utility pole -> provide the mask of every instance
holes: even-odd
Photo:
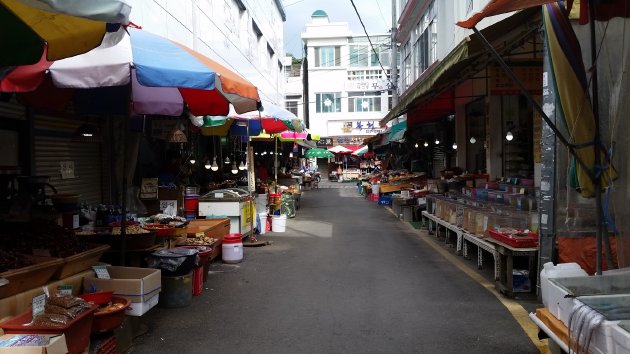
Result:
[[[398,83],[397,76],[398,78],[397,57],[396,32],[397,28],[396,24],[397,20],[396,9],[396,0],[392,0],[392,16],[391,39],[391,64],[390,62],[391,72],[390,81],[393,85],[392,90],[392,107],[390,107],[390,110],[394,108],[398,103],[398,94],[397,87]]]
[[[304,45],[303,64],[303,103],[304,121],[307,129],[310,128],[309,119],[309,100],[308,67],[308,58],[307,44],[305,41]]]

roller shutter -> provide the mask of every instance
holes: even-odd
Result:
[[[35,175],[50,176],[50,183],[56,188],[58,193],[68,193],[81,195],[80,202],[95,204],[103,202],[105,191],[103,181],[103,162],[102,143],[90,143],[73,141],[75,129],[85,122],[73,117],[54,117],[34,114],[34,155]],[[61,162],[70,161],[74,163],[74,178],[68,178],[62,179],[61,172]]]

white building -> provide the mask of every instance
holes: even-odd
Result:
[[[389,110],[391,105],[388,78],[390,71],[390,38],[388,34],[370,35],[372,46],[365,35],[354,35],[346,22],[330,22],[326,12],[317,9],[312,15],[312,21],[306,25],[301,37],[307,47],[309,94],[309,115],[308,119],[310,131],[330,139],[324,140],[327,145],[361,145],[364,138],[382,131],[378,122]],[[294,78],[290,77],[291,91],[287,90],[287,102],[296,101],[300,102],[298,112],[303,111],[302,99],[296,96],[303,91]]]
[[[146,30],[181,43],[203,54],[227,67],[256,85],[262,98],[281,105],[283,100],[284,84],[282,72],[282,59],[284,55],[283,40],[283,22],[287,19],[280,0],[126,0],[132,6],[131,21]]]

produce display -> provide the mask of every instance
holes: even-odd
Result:
[[[33,319],[33,325],[38,326],[45,326],[60,327],[64,326],[73,319],[85,311],[90,309],[92,307],[82,299],[71,295],[62,295],[59,294],[49,297],[45,306],[45,311]]]
[[[131,225],[126,227],[126,233],[127,235],[148,234],[152,232],[145,229],[138,225]],[[117,227],[112,227],[111,235],[121,235],[121,227],[119,226],[115,226]]]
[[[201,236],[190,238],[186,238],[177,243],[180,245],[192,246],[195,245],[195,246],[200,245],[210,245],[214,244],[217,240],[211,237],[206,236],[204,235],[205,236]]]
[[[25,254],[36,254],[64,258],[89,250],[91,247],[87,244],[79,239],[72,230],[66,229],[51,221],[42,219],[40,220],[34,220],[30,223],[8,224],[0,229],[0,249]]]
[[[173,216],[165,214],[157,214],[147,218],[144,223],[151,224],[156,224],[169,225],[177,228],[182,227],[187,224],[188,224],[188,220],[182,217],[177,216]]]
[[[12,252],[8,252],[0,249],[0,273],[5,272],[12,269],[17,269],[32,265],[33,263],[23,255]]]
[[[117,311],[125,308],[126,304],[125,303],[115,302],[110,302],[107,304],[103,305],[96,310],[95,314],[97,315],[109,313]]]

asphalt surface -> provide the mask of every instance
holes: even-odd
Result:
[[[324,188],[304,193],[297,218],[288,220],[286,232],[262,235],[259,239],[271,241],[271,245],[255,248],[246,248],[243,262],[237,265],[213,264],[204,290],[188,307],[175,309],[154,308],[144,316],[150,328],[148,333],[136,339],[130,353],[441,353],[538,353],[536,347],[498,299],[479,284],[434,251],[421,238],[435,239],[424,232],[413,230],[376,204],[360,197],[353,186],[337,184],[348,188]]]

